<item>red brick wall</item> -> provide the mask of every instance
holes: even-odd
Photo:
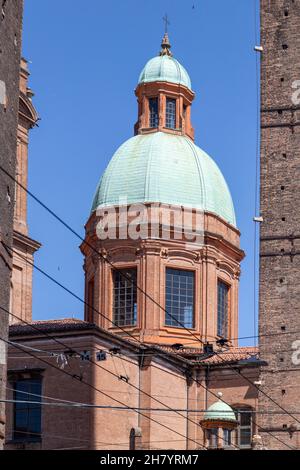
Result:
[[[194,368],[194,380],[187,380],[187,364],[175,359],[167,360],[154,354],[152,362],[147,354],[144,363],[140,363],[139,350],[133,346],[127,347],[119,343],[119,339],[112,341],[107,333],[101,335],[68,333],[58,338],[69,347],[77,351],[90,351],[92,360],[99,366],[82,360],[78,357],[73,357],[64,369],[69,374],[82,377],[82,383],[37,359],[31,357],[10,346],[9,359],[9,388],[13,388],[13,377],[21,370],[43,369],[39,372],[43,378],[42,395],[54,398],[98,405],[130,406],[143,408],[141,415],[133,410],[125,411],[98,408],[84,409],[43,406],[42,413],[42,442],[33,444],[12,442],[13,432],[13,405],[7,406],[7,421],[6,448],[64,449],[69,448],[92,449],[129,449],[129,438],[132,428],[141,431],[141,437],[137,443],[140,449],[191,449],[200,448],[204,442],[200,423],[205,409],[217,400],[216,394],[221,391],[224,395],[224,400],[232,405],[243,404],[255,409],[257,396],[256,391],[244,379],[227,367],[219,367],[211,366],[209,374],[205,373],[205,367]],[[59,345],[43,336],[39,338],[17,337],[10,340],[45,351],[60,351]],[[107,353],[107,360],[96,362],[96,351],[103,350],[107,351],[116,346],[120,347],[121,354],[113,355]],[[244,368],[242,372],[253,380],[257,379],[258,369],[248,369]],[[47,357],[44,353],[33,352],[35,354],[57,367],[56,358]],[[8,389],[7,398],[13,398],[12,391]],[[167,411],[168,408],[183,410],[179,412]],[[159,408],[150,412],[149,408]],[[187,418],[186,408],[190,410]]]

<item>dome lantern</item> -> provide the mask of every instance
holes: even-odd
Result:
[[[179,135],[185,135],[194,140],[194,131],[191,124],[191,105],[195,95],[192,90],[190,77],[185,69],[173,56],[170,50],[171,47],[167,31],[163,38],[159,55],[151,59],[147,62],[140,75],[137,87],[135,91],[138,101],[138,120],[135,126],[135,134],[146,134],[159,131]]]

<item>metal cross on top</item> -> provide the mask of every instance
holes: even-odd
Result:
[[[168,27],[170,24],[170,22],[167,14],[165,14],[165,17],[164,15],[163,20],[165,24],[165,33],[168,33]]]

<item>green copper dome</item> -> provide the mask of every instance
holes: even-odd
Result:
[[[104,207],[120,204],[120,200],[126,198],[127,204],[138,203],[161,203],[182,206],[212,212],[221,217],[226,221],[235,226],[236,222],[233,204],[229,189],[221,172],[215,162],[202,150],[193,143],[188,137],[159,132],[146,135],[138,135],[129,139],[116,151],[99,182],[93,202],[92,211],[96,210],[99,206]]]
[[[143,83],[161,81],[174,83],[183,85],[190,89],[191,89],[191,81],[189,76],[187,72],[183,66],[174,58],[168,55],[162,55],[153,58],[149,60],[140,75],[138,84]]]
[[[225,421],[236,422],[237,420],[234,412],[231,407],[227,404],[220,400],[219,401],[210,406],[204,415],[204,421]]]

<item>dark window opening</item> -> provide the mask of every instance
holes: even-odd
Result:
[[[167,98],[166,103],[166,128],[175,129],[176,127],[176,99]]]
[[[87,321],[91,323],[95,322],[94,321],[94,278],[92,278],[88,283],[87,303]]]
[[[166,312],[165,323],[167,326],[193,328],[194,326],[194,273],[191,271],[186,271],[167,268],[166,273]]]
[[[214,428],[207,430],[209,443],[209,448],[212,449],[217,449],[218,445],[218,429]]]
[[[159,123],[158,108],[158,98],[150,98],[149,101],[149,110],[150,116],[149,127],[152,128],[157,128]]]
[[[237,443],[239,447],[243,449],[247,449],[251,448],[252,440],[252,433],[253,433],[252,429],[253,425],[252,420],[252,412],[246,408],[241,408],[236,411],[236,415],[238,422],[239,420],[239,425],[237,429]]]
[[[134,267],[133,269],[126,269],[113,272],[113,295],[114,299],[113,308],[113,315],[114,323],[119,326],[131,326],[136,325],[137,319],[137,290],[136,286],[137,278],[137,271]]]
[[[40,400],[41,402],[42,383],[41,379],[23,379],[21,380],[17,380],[14,384],[14,399],[16,402],[14,405],[14,424],[13,439],[20,441],[41,441],[41,407]],[[28,403],[33,400],[36,403]]]
[[[229,303],[229,286],[223,282],[219,280],[218,283],[218,290],[217,325],[217,332],[218,336],[225,338],[229,337],[228,336],[228,313],[229,307],[228,309]]]
[[[232,443],[232,431],[228,429],[223,429],[223,433],[224,447],[230,447]]]
[[[221,443],[221,447],[227,449],[225,448],[230,448],[232,445],[232,430],[224,428],[223,430],[219,428],[212,428],[206,430],[208,442],[209,449],[212,450],[216,450],[218,447],[218,442],[220,439]]]

